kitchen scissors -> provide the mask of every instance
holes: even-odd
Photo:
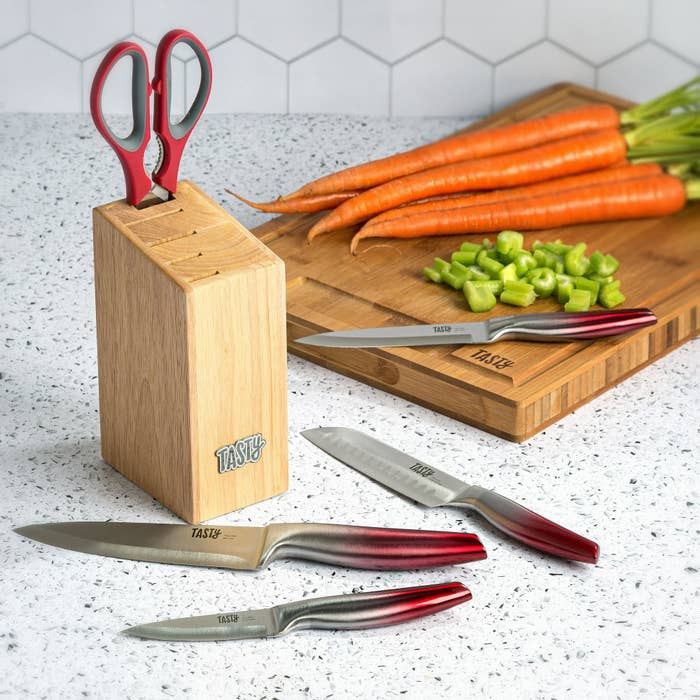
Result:
[[[133,42],[120,42],[110,50],[99,65],[92,84],[90,99],[91,112],[95,126],[118,156],[124,172],[126,187],[126,200],[133,205],[138,205],[150,191],[163,201],[167,201],[177,189],[178,171],[183,150],[191,133],[205,108],[211,91],[212,71],[210,58],[203,44],[191,33],[182,29],[173,29],[164,35],[157,47],[154,80],[150,83],[147,57],[142,47]],[[131,133],[125,137],[117,136],[106,123],[102,110],[102,93],[107,77],[118,61],[125,56],[132,58],[132,103],[133,125]],[[171,118],[171,53],[178,43],[185,43],[192,49],[200,64],[200,84],[193,103],[181,121],[174,123]],[[154,91],[153,128],[159,144],[159,159],[150,178],[145,169],[144,154],[151,137],[150,112],[150,96]]]

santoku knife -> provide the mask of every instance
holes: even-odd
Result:
[[[314,523],[272,524],[265,527],[249,527],[229,526],[211,527],[180,525],[111,522],[63,522],[31,525],[15,529],[19,534],[40,542],[76,551],[119,558],[154,562],[248,570],[261,569],[273,560],[285,558],[306,559],[333,565],[374,570],[403,570],[463,563],[487,558],[478,536],[466,533],[378,528]]]
[[[447,609],[468,601],[472,597],[470,591],[459,582],[307,599],[264,609],[232,612],[186,618],[167,620],[140,625],[123,630],[124,634],[151,639],[174,641],[208,641],[276,637],[301,629],[337,629],[350,630],[380,627],[401,623]]]
[[[590,563],[597,563],[599,549],[596,543],[563,527],[492,491],[465,483],[372,437],[354,429],[339,427],[322,427],[301,432],[305,437],[321,449],[342,462],[391,489],[426,506],[451,506],[464,507],[476,511],[498,529],[532,547],[563,558]]]
[[[422,325],[353,329],[316,334],[296,339],[296,343],[315,346],[345,348],[400,347],[446,344],[486,344],[505,339],[540,341],[567,341],[592,339],[630,332],[656,323],[656,317],[650,309],[624,309],[611,311],[596,311],[572,313],[562,312],[514,315],[494,317],[487,320],[467,323]]]

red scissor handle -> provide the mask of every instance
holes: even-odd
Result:
[[[153,86],[155,92],[154,105],[154,130],[161,142],[162,151],[161,160],[152,176],[154,182],[171,192],[176,192],[179,167],[182,153],[190,134],[204,110],[210,95],[212,79],[212,70],[210,58],[203,44],[191,33],[182,29],[173,29],[164,36],[158,45]],[[170,59],[173,48],[179,43],[185,43],[193,50],[199,62],[201,75],[199,88],[196,96],[187,113],[181,121],[174,123],[170,119],[171,105],[171,82]]]
[[[147,58],[142,48],[133,42],[121,42],[113,47],[101,61],[92,84],[90,99],[91,114],[97,129],[114,150],[120,161],[124,172],[126,187],[126,197],[130,204],[137,205],[151,189],[151,181],[144,169],[144,153],[150,138],[150,102],[151,86],[149,82]],[[118,137],[106,123],[102,110],[102,92],[108,75],[116,63],[126,55],[132,58],[132,101],[133,127],[131,133],[125,137]]]

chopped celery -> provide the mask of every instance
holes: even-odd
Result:
[[[559,280],[557,284],[557,299],[560,304],[564,304],[569,301],[571,293],[574,288],[573,282],[570,277],[565,277],[565,279]]]
[[[491,296],[500,297],[503,303],[519,306],[529,306],[537,298],[555,297],[567,311],[582,311],[597,303],[608,308],[616,307],[626,299],[620,291],[620,282],[612,277],[620,265],[616,258],[597,250],[588,259],[585,255],[587,244],[568,245],[560,239],[548,242],[535,241],[529,250],[523,247],[524,237],[517,231],[504,230],[499,233],[494,244],[487,238],[480,243],[464,242],[459,249],[451,254],[451,262],[435,257],[432,267],[423,268],[423,276],[435,283],[443,282],[463,292],[472,310],[487,310],[493,307]]]
[[[429,280],[436,283],[441,283],[441,276],[440,272],[435,269],[431,267],[424,267],[423,272],[424,276]]]
[[[563,256],[574,247],[563,243],[560,238],[555,241],[544,244],[545,249],[553,253],[558,256]]]
[[[581,276],[585,274],[589,266],[589,259],[584,256],[587,245],[583,243],[579,243],[564,255],[564,264],[566,273],[573,276]]]
[[[521,251],[515,256],[514,263],[518,277],[524,277],[529,269],[534,269],[537,265],[536,261],[530,253],[526,251]]]
[[[500,296],[500,301],[506,304],[523,307],[528,306],[535,301],[536,295],[533,286],[520,280],[514,281],[508,280],[504,282],[504,289]]]
[[[501,255],[506,255],[513,251],[522,251],[524,238],[522,234],[516,231],[504,230],[497,235],[496,244],[496,249]]]
[[[483,270],[489,274],[490,278],[494,279],[498,279],[500,270],[505,266],[496,260],[492,259],[487,253],[490,251],[482,250],[477,257],[477,265]]]
[[[512,262],[502,268],[499,273],[498,278],[503,281],[510,280],[517,280],[518,278],[517,272],[515,264]]]
[[[590,271],[595,274],[604,277],[613,275],[619,267],[619,261],[611,255],[604,255],[599,251],[595,251],[590,258]]]
[[[450,264],[446,261],[438,257],[434,259],[433,267],[440,273],[444,270],[449,270]]]
[[[551,269],[546,267],[540,267],[529,271],[527,275],[528,282],[532,285],[538,298],[546,298],[552,295],[555,290],[557,284],[555,272]]]
[[[597,301],[600,288],[600,284],[593,280],[588,279],[584,277],[575,277],[573,280],[575,289],[587,290],[590,294],[590,304],[593,305]]]
[[[474,286],[478,288],[483,287],[490,289],[493,294],[498,295],[503,291],[504,287],[504,282],[500,280],[492,280],[476,280],[471,282]]]
[[[589,273],[585,276],[590,280],[595,281],[602,285],[610,283],[614,279],[612,275],[608,276],[602,276],[595,274],[591,274]]]
[[[470,265],[467,269],[467,277],[468,281],[487,280],[491,279],[488,273],[483,270],[477,265]]]
[[[606,308],[612,308],[619,305],[625,301],[625,296],[619,291],[621,281],[617,280],[610,283],[603,285],[600,291],[599,300],[600,305]]]
[[[463,251],[459,250],[461,251],[456,251],[451,254],[451,258],[452,262],[456,261],[466,265],[471,265],[475,263],[478,251],[474,251],[468,250]],[[479,248],[480,251],[480,245]]]
[[[464,286],[463,293],[472,312],[484,312],[493,308],[497,302],[496,296],[488,287],[482,286],[477,287],[473,282],[467,281]]]
[[[445,283],[457,290],[462,289],[467,279],[467,275],[463,273],[453,272],[450,270],[443,270],[441,273],[441,280]]]
[[[570,293],[570,297],[564,306],[564,310],[567,312],[581,312],[589,310],[590,304],[590,294],[587,290],[577,289],[574,288]]]
[[[558,256],[544,248],[539,248],[533,251],[533,255],[538,267],[546,267],[554,270],[557,264],[560,260]]]

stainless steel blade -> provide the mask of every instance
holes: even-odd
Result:
[[[182,525],[104,522],[66,522],[31,525],[15,529],[19,534],[46,544],[76,551],[118,558],[153,562],[249,570],[258,569],[265,540],[265,528],[253,527],[206,527]]]
[[[468,484],[447,474],[372,437],[354,429],[339,427],[323,427],[302,431],[302,435],[318,447],[337,459],[383,485],[409,498],[429,507],[444,505],[458,499],[470,488]]]
[[[278,627],[273,608],[239,612],[230,612],[218,614],[166,620],[134,626],[122,631],[127,635],[151,639],[171,641],[209,641],[260,638],[278,635]]]
[[[416,346],[446,344],[479,344],[489,342],[487,322],[473,322],[464,324],[422,325],[354,329],[316,334],[297,339],[295,342],[308,345],[344,348]]]

